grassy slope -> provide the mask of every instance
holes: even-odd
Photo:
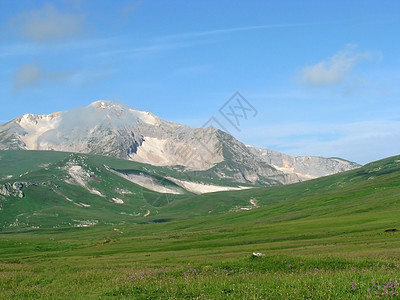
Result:
[[[395,280],[400,280],[399,233],[383,231],[390,228],[400,228],[400,157],[392,157],[350,172],[290,186],[205,195],[191,199],[195,210],[207,209],[209,203],[234,201],[247,203],[250,196],[264,206],[251,210],[156,224],[144,224],[83,228],[30,230],[25,232],[0,234],[0,291],[4,298],[48,298],[55,299],[76,298],[181,299],[354,299],[399,297],[400,292]],[[190,208],[189,200],[176,201],[175,212],[183,213]],[[250,253],[258,250],[267,256],[251,260]]]
[[[24,188],[25,197],[21,199],[16,197],[10,197],[5,201],[0,198],[1,204],[3,208],[0,212],[0,226],[4,229],[9,228],[10,224],[20,227],[30,227],[34,226],[47,227],[69,226],[87,222],[110,223],[118,224],[150,221],[159,218],[157,214],[162,214],[164,208],[174,201],[190,197],[192,194],[182,189],[172,182],[163,178],[168,176],[183,180],[214,183],[211,179],[199,176],[189,176],[170,168],[156,167],[144,164],[108,157],[83,154],[76,154],[48,151],[0,151],[0,179],[0,184],[8,182],[12,183],[16,181],[37,183],[37,185]],[[162,185],[178,188],[185,193],[181,195],[161,194],[144,188],[114,174],[104,167],[105,165],[120,172],[137,174],[142,173],[152,177],[154,181]],[[106,197],[101,197],[92,193],[80,186],[66,183],[66,167],[71,160],[77,161],[95,175],[87,183],[91,188],[101,191]],[[73,200],[77,203],[83,203],[92,206],[89,208],[77,207],[72,201],[67,201],[66,197]],[[111,198],[119,198],[125,201],[123,205],[113,203]],[[132,193],[122,195],[115,190],[117,188],[127,190]],[[229,185],[238,185],[230,182],[218,182],[218,184]],[[142,217],[150,212],[151,217],[146,219]],[[5,178],[10,175],[14,176],[11,178]]]
[[[68,157],[72,153],[53,151],[42,151],[6,150],[0,150],[0,180],[6,180],[6,176],[13,175],[13,180],[23,174],[27,172],[39,171],[50,165],[58,162]],[[175,170],[181,168],[158,167],[147,164],[104,156],[88,154],[78,154],[87,157],[96,165],[101,166],[104,164],[114,169],[123,170],[136,170],[160,176],[168,176],[183,180],[199,181],[207,183],[232,186],[237,186],[237,184],[229,181],[219,180],[218,181],[212,180],[207,172],[193,172],[189,175]],[[241,184],[242,186],[246,186],[246,184]]]
[[[10,182],[19,181],[36,183],[36,186],[28,186],[23,189],[25,198],[9,197],[2,204],[3,208],[0,212],[0,223],[4,228],[8,228],[7,224],[19,223],[18,227],[26,227],[37,226],[46,227],[75,225],[83,222],[118,223],[131,222],[135,215],[144,215],[149,209],[155,213],[158,207],[163,205],[168,201],[167,196],[145,189],[122,178],[107,170],[103,164],[107,164],[113,168],[122,168],[146,173],[155,172],[146,165],[104,157],[89,155],[76,155],[68,153],[33,151],[14,151],[14,153],[2,151],[1,169],[8,168],[12,163],[15,167],[17,174],[21,172],[30,172],[15,179],[6,179],[2,182]],[[79,163],[94,174],[88,183],[88,187],[102,191],[104,197],[93,194],[81,186],[65,183],[66,173],[65,168],[71,160],[79,161]],[[112,202],[112,197],[124,199],[123,206]],[[65,198],[71,199],[76,203],[84,203],[91,206],[90,208],[80,207]],[[131,193],[122,195],[115,190],[117,188],[127,190]],[[177,195],[176,198],[185,197],[191,193],[185,193],[181,195]]]

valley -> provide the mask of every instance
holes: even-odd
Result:
[[[186,298],[223,299],[227,298],[300,299],[395,297],[399,295],[400,262],[398,256],[400,241],[397,231],[400,227],[398,216],[400,205],[400,155],[375,162],[354,170],[291,185],[272,187],[255,187],[246,190],[209,193],[198,195],[187,192],[163,199],[164,206],[150,206],[146,198],[142,198],[141,209],[126,211],[126,215],[117,210],[129,203],[124,197],[139,193],[138,189],[119,186],[121,177],[110,173],[124,203],[112,203],[77,184],[75,193],[86,196],[81,201],[92,206],[88,208],[73,205],[61,197],[57,202],[69,205],[56,213],[56,207],[39,210],[29,218],[49,225],[42,228],[23,227],[9,227],[0,233],[1,255],[1,268],[0,287],[5,299],[34,298],[64,299],[78,296],[90,299],[124,298],[129,299],[182,299]],[[95,173],[110,158],[87,156],[82,165]],[[56,153],[55,166],[63,166],[73,155],[75,162],[82,154]],[[75,226],[66,223],[55,229],[51,219],[68,217],[68,211],[75,215]],[[109,215],[101,215],[95,208],[99,199]],[[126,161],[116,160],[108,167],[122,170],[120,163],[126,166]],[[17,197],[3,201],[2,214],[10,201],[19,201]],[[237,209],[251,205],[255,202],[258,206],[248,210]],[[139,171],[149,167],[132,162]],[[252,252],[261,252],[264,256],[253,258]],[[110,195],[93,183],[106,197]],[[86,211],[87,215],[77,215],[78,210]],[[63,164],[56,161],[61,157],[65,158]],[[3,151],[1,156],[14,155]]]

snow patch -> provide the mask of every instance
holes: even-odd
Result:
[[[106,197],[101,192],[95,189],[91,188],[87,185],[87,181],[92,176],[79,165],[72,165],[74,166],[70,166],[67,170],[67,173],[72,177],[77,184],[81,186],[87,190],[91,193],[102,197]]]
[[[132,109],[129,109],[130,112],[138,116],[139,119],[145,123],[152,125],[157,125],[159,122],[156,116],[149,112],[145,111],[140,111]]]
[[[80,202],[76,202],[69,198],[65,195],[59,191],[53,189],[54,193],[55,192],[66,200],[80,207],[84,207],[86,208],[91,207],[91,205]]]
[[[186,181],[181,180],[170,177],[165,178],[175,183],[190,192],[197,194],[211,193],[214,192],[227,191],[240,190],[249,189],[253,187],[251,187],[237,186],[239,187],[221,186],[213,185],[209,184]]]
[[[123,105],[119,104],[106,100],[99,100],[90,104],[89,107],[94,107],[97,109],[105,110],[106,109],[110,111],[115,111],[121,114],[121,115],[125,115],[127,112],[132,116],[140,120],[145,123],[152,125],[155,125],[160,123],[159,119],[156,116],[149,112],[132,109],[123,106]]]
[[[80,207],[84,207],[87,208],[91,206],[92,205],[84,204],[86,203],[77,202],[73,202],[74,204]]]
[[[114,203],[119,204],[123,204],[124,202],[122,199],[113,197],[112,200]]]
[[[20,136],[21,140],[26,144],[26,148],[30,150],[38,150],[42,149],[39,144],[38,140],[41,136],[47,132],[56,128],[61,120],[59,113],[54,113],[49,115],[40,115],[26,114],[21,117],[19,124],[27,133],[26,135]]]
[[[144,175],[128,174],[121,173],[114,170],[110,169],[110,171],[117,175],[130,181],[145,188],[159,193],[178,194],[182,194],[183,192],[177,188],[169,187],[164,186],[155,181],[151,176]]]

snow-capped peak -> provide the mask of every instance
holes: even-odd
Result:
[[[99,111],[108,111],[115,115],[115,116],[120,117],[128,115],[131,117],[137,118],[143,122],[151,125],[155,125],[159,123],[160,119],[153,114],[147,111],[136,110],[108,100],[99,100],[92,103],[87,107],[94,108]],[[111,118],[111,114],[107,114],[109,119]]]
[[[100,109],[109,109],[116,108],[120,109],[125,108],[120,104],[118,104],[108,100],[100,100],[93,102],[88,106],[93,107]]]

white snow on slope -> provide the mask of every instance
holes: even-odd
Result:
[[[194,182],[179,180],[171,177],[167,177],[165,178],[173,182],[182,187],[188,191],[196,194],[200,194],[216,192],[223,191],[227,191],[240,190],[249,189],[253,187],[246,187],[242,186],[236,187],[224,186],[220,186]]]
[[[203,152],[203,156],[201,156],[199,150],[194,146],[170,139],[163,139],[152,137],[145,137],[143,142],[135,154],[130,156],[131,160],[143,163],[149,163],[158,166],[172,166],[177,165],[186,166],[193,170],[207,170],[219,162],[223,161],[223,156],[219,157],[218,154],[211,154],[201,146],[197,145]]]
[[[106,100],[100,100],[94,102],[89,105],[89,107],[93,107],[99,110],[104,110],[106,109],[110,111],[115,111],[121,114],[123,114],[127,113],[132,117],[139,119],[143,122],[151,125],[155,125],[161,122],[159,120],[156,116],[149,112],[132,109],[125,107],[122,105]]]
[[[170,187],[166,187],[156,182],[152,177],[144,175],[126,174],[115,171],[111,169],[108,169],[115,174],[132,182],[145,188],[159,193],[178,194],[183,194],[183,192],[177,188]]]
[[[53,190],[55,192],[59,195],[63,197],[66,200],[80,207],[83,207],[87,208],[91,206],[91,205],[80,202],[76,202],[69,198],[65,195],[60,192],[61,191]]]
[[[123,204],[124,202],[122,199],[113,197],[112,200],[114,203],[119,204]]]
[[[141,111],[130,109],[129,108],[129,112],[130,112],[137,115],[140,120],[146,123],[151,125],[155,125],[159,123],[156,116],[149,112],[145,111]]]
[[[55,129],[58,125],[61,119],[59,113],[55,113],[48,115],[38,115],[26,114],[21,117],[19,124],[28,134],[21,136],[21,140],[26,144],[27,149],[32,150],[39,150],[40,146],[38,143],[38,138],[45,133],[50,130]]]
[[[91,193],[102,197],[106,197],[101,192],[95,189],[91,188],[87,185],[87,182],[90,177],[90,174],[84,170],[81,166],[77,165],[73,165],[67,169],[67,173],[73,178],[76,183],[86,189]]]

